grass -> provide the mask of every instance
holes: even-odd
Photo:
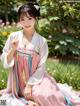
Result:
[[[80,62],[78,61],[69,61],[71,60],[65,61],[57,61],[53,59],[48,59],[47,61],[46,68],[47,66],[47,70],[49,73],[51,75],[55,78],[57,82],[63,83],[67,83],[72,86],[73,86],[74,89],[80,90]]]
[[[52,59],[48,59],[46,63],[46,68],[49,74],[55,78],[57,82],[63,83],[67,83],[72,86],[73,86],[74,89],[80,90],[80,62],[78,61],[60,61]],[[0,89],[5,88],[7,83],[7,79],[8,73],[10,71],[3,69],[3,67],[1,63],[0,64]]]
[[[5,88],[7,83],[8,70],[4,69],[0,61],[0,89]]]

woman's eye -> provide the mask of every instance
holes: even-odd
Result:
[[[33,18],[28,18],[28,20],[31,20]]]
[[[21,19],[21,21],[24,21],[24,19]]]

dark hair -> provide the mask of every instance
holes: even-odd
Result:
[[[34,2],[28,2],[28,3],[23,5],[19,8],[18,13],[19,18],[20,20],[20,15],[24,13],[25,14],[29,13],[28,14],[32,17],[35,18],[40,16],[40,8],[38,3]]]

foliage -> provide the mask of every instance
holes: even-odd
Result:
[[[57,56],[62,55],[62,56],[65,55],[72,55],[77,56],[75,55],[80,56],[80,40],[74,37],[75,36],[70,36],[70,35],[57,32],[58,33],[54,33],[53,36],[50,36],[52,37],[48,39],[50,39],[48,43],[49,47],[50,55],[52,55],[52,54]]]
[[[2,48],[3,48],[5,43],[7,39],[10,34],[11,33],[20,29],[14,26],[7,26],[9,27],[6,26],[4,27],[0,28],[0,54],[2,52]]]
[[[41,17],[38,24],[37,30],[39,31],[41,35],[45,36],[48,40],[49,42],[49,36],[50,38],[51,39],[49,43],[48,43],[50,47],[49,49],[50,51],[50,55],[71,55],[80,56],[80,3],[74,2],[61,2],[57,0],[40,0],[39,2],[41,5]],[[60,41],[64,41],[63,43],[65,43],[65,40],[66,40],[69,39],[73,42],[70,42],[66,41],[67,45],[64,44],[60,44],[63,42]],[[58,49],[55,49],[55,45],[56,47],[60,46],[59,47]],[[68,50],[69,48],[69,52]]]
[[[8,70],[2,68],[4,67],[2,65],[0,61],[0,89],[2,89],[6,87],[7,82]]]
[[[51,35],[53,35],[53,33],[58,31],[59,32],[63,32],[61,31],[65,28],[66,29],[68,33],[73,34],[75,34],[75,36],[80,36],[80,3],[75,2],[73,3],[69,2],[71,3],[56,1],[58,0],[47,0],[49,1],[43,0],[44,1],[40,0],[41,8],[41,18],[42,16],[41,20],[44,19],[46,19],[47,27],[45,23],[42,25],[45,26],[45,30],[48,30],[48,34]],[[42,29],[43,31],[43,28]]]
[[[13,4],[17,3],[14,1],[16,0],[7,0],[3,1],[5,0],[0,0],[0,11],[1,9],[0,13],[4,13],[5,15],[6,21],[8,21],[8,14],[13,8]]]
[[[17,12],[18,7],[17,9],[17,7],[21,5],[21,4],[26,2],[26,0],[16,0],[18,1],[14,0],[0,0],[0,15],[1,13],[0,18],[3,18],[5,16],[5,20],[7,21],[11,20],[9,18],[12,13],[15,13],[16,13],[16,14],[15,15],[17,18],[17,13],[16,12]],[[14,14],[13,14],[13,18],[11,18],[16,20],[18,19],[15,19]],[[1,16],[2,14],[3,16],[3,17]]]
[[[0,36],[0,52],[1,54],[2,49],[4,45],[5,38],[2,36]]]

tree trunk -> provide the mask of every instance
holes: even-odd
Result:
[[[5,0],[5,20],[7,23],[8,19],[8,5],[7,0]]]
[[[6,23],[8,20],[8,9],[9,8],[5,7],[5,17]]]

